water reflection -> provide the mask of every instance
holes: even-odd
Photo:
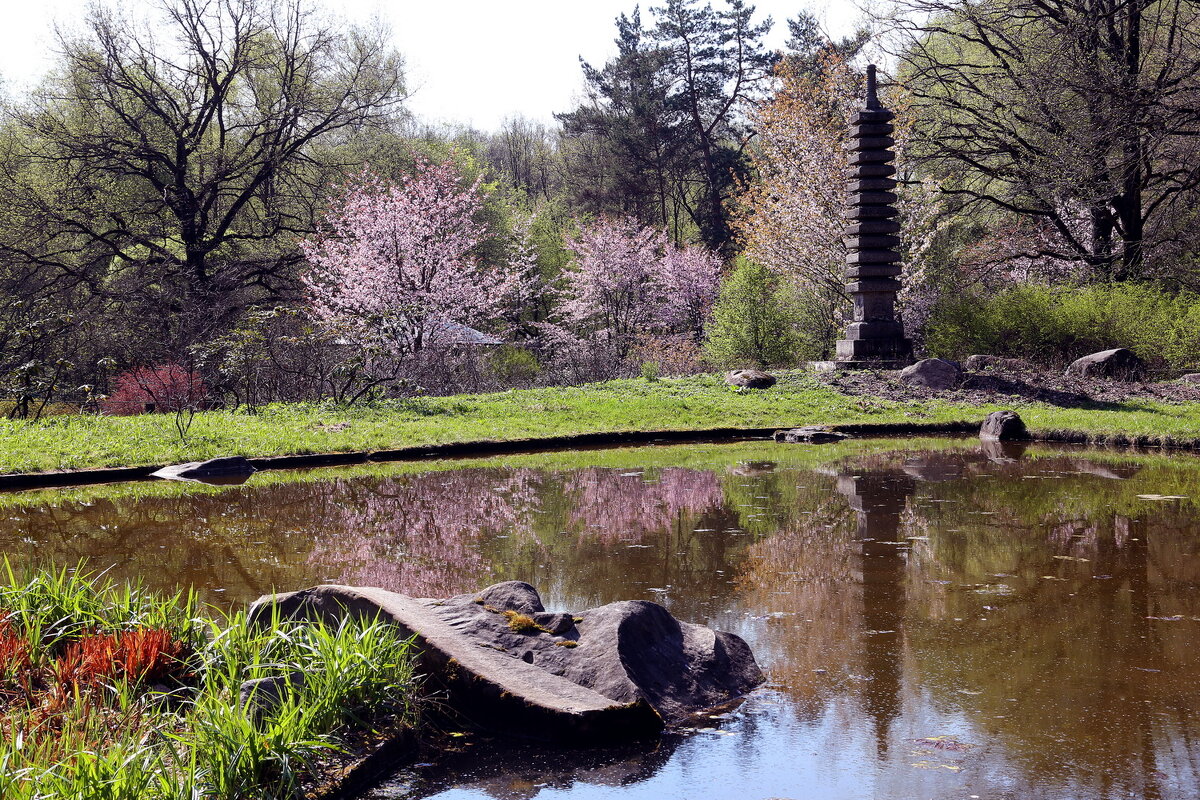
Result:
[[[378,796],[463,798],[556,796],[859,797],[1184,798],[1200,795],[1200,647],[1200,460],[932,440],[921,445],[860,442],[817,448],[751,445],[657,448],[622,452],[509,458],[407,474],[327,472],[324,480],[125,499],[100,493],[4,507],[0,547],[20,561],[42,558],[69,565],[82,557],[160,588],[191,584],[228,603],[321,581],[368,583],[430,597],[468,591],[495,580],[522,579],[539,586],[552,608],[579,609],[619,599],[656,599],[684,619],[736,631],[748,639],[770,674],[771,684],[713,727],[644,751],[595,754],[483,749],[398,775]]]
[[[599,786],[614,790],[645,782],[658,774],[676,752],[681,736],[669,733],[658,740],[621,747],[596,748],[585,751],[567,751],[549,746],[502,742],[485,739],[471,742],[460,751],[444,755],[436,762],[407,770],[403,778],[392,782],[393,793],[400,792],[409,797],[426,797],[457,789],[479,794],[499,800],[525,800],[538,796],[542,791],[555,792],[587,791]]]
[[[846,497],[857,518],[856,531],[858,545],[854,577],[861,586],[862,665],[871,679],[864,693],[864,707],[874,723],[878,757],[883,758],[887,753],[891,721],[899,715],[903,664],[899,642],[903,642],[906,595],[904,582],[906,565],[901,519],[909,495],[913,492],[916,480],[910,475],[911,465],[902,470],[885,470],[838,474],[837,491]]]

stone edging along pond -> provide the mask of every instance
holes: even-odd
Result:
[[[413,461],[437,458],[465,458],[564,449],[678,442],[717,442],[771,437],[780,425],[767,428],[719,428],[684,430],[597,432],[508,440],[487,440],[420,445],[384,450],[285,455],[249,458],[249,462],[258,470],[271,470],[395,461]],[[166,465],[51,471],[47,472],[0,474],[0,491],[85,485],[116,482],[146,480]],[[1133,447],[1162,447],[1176,449],[1200,450],[1200,440],[1116,433],[1093,433],[1069,430],[1030,431],[1030,441]],[[977,432],[983,421],[959,421],[936,423],[861,423],[820,426],[832,431],[856,435],[895,436],[926,434],[960,434]]]

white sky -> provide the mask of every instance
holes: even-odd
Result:
[[[554,112],[570,110],[583,85],[579,56],[600,67],[614,52],[615,16],[632,11],[637,0],[314,0],[318,5],[357,22],[377,15],[391,27],[396,46],[406,59],[411,111],[427,121],[470,124],[485,130],[496,128],[506,116],[519,114],[549,122]],[[0,0],[0,78],[9,94],[18,95],[41,77],[54,61],[54,22],[71,27],[87,6],[89,0]],[[803,8],[810,9],[834,36],[847,34],[860,14],[850,0],[758,0],[756,20],[769,15],[776,21],[767,45],[781,48],[787,37],[785,20]],[[118,0],[118,4],[135,11],[151,0]],[[652,20],[646,9],[659,0],[642,1],[643,22]]]

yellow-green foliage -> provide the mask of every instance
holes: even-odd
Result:
[[[515,632],[522,633],[549,632],[548,630],[536,623],[532,617],[510,610],[504,610],[503,615],[508,621],[508,627]]]
[[[1078,287],[1025,285],[989,294],[955,294],[938,303],[924,333],[929,354],[956,359],[975,353],[1027,358],[1057,367],[1086,354],[1116,347],[1130,348],[1153,367],[1187,370],[1200,369],[1200,295],[1192,292],[1169,292],[1150,285],[1119,284]]]

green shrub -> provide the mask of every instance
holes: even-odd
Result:
[[[1155,369],[1186,370],[1200,369],[1200,295],[1190,292],[1170,292],[1145,284],[1112,284],[1081,287],[1023,285],[986,295],[976,292],[947,297],[936,305],[924,330],[926,348],[932,357],[960,358],[977,353],[1024,358],[1045,366],[1060,367],[1086,354],[1116,347],[1129,347]]]
[[[651,361],[646,361],[642,363],[640,371],[641,377],[648,382],[652,382],[658,380],[659,376],[659,366],[657,362]]]
[[[489,355],[488,364],[491,375],[498,380],[505,384],[529,383],[535,379],[541,368],[539,361],[534,354],[527,350],[509,345],[504,345],[494,349]]]
[[[791,364],[796,359],[799,340],[796,331],[796,314],[787,289],[769,269],[747,259],[739,258],[735,270],[723,283],[713,311],[713,318],[705,345],[707,356],[716,366],[724,368],[752,365],[760,367]]]

